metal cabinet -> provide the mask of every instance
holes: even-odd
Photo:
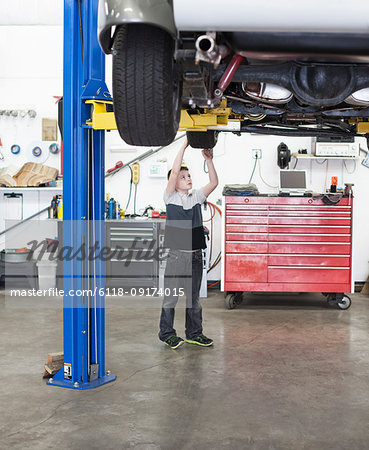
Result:
[[[158,257],[159,238],[161,227],[160,223],[153,221],[142,222],[124,220],[126,221],[106,221],[106,245],[111,251],[115,252],[116,255],[106,261],[106,286],[111,287],[158,287],[159,265],[160,261]]]
[[[109,255],[105,259],[105,287],[120,288],[143,287],[158,287],[160,270],[162,262],[157,256],[157,249],[162,247],[165,225],[165,221],[161,220],[150,220],[141,222],[131,219],[109,221],[105,221],[105,241],[104,245],[108,250]],[[59,258],[57,272],[58,288],[62,290],[63,270],[63,261]],[[60,248],[62,248],[63,242],[63,222],[58,220],[58,236]]]
[[[343,198],[335,205],[327,205],[320,198],[300,197],[245,197],[225,196],[224,200],[223,249],[224,259],[222,284],[225,291],[232,293],[247,291],[294,292],[323,292],[336,305],[344,296],[343,292],[351,292],[352,242],[352,198]]]

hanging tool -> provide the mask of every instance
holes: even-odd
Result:
[[[283,143],[280,143],[277,149],[277,162],[278,166],[282,169],[285,169],[288,165],[291,159],[291,153],[287,145],[282,142]]]
[[[111,174],[111,172],[116,171],[118,169],[123,167],[123,162],[121,161],[117,161],[114,167],[107,170],[107,174]]]
[[[15,144],[11,146],[11,153],[14,154],[19,154],[21,149],[21,147],[19,145]]]
[[[59,153],[60,149],[58,144],[57,143],[54,143],[50,144],[49,148],[49,152],[53,154],[55,154]]]
[[[36,157],[37,157],[41,156],[42,152],[42,149],[38,146],[34,147],[32,150],[32,154]]]

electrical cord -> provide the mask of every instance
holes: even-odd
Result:
[[[255,162],[250,178],[249,181],[248,185],[249,184],[250,184],[254,175],[257,163],[258,163],[258,158],[256,155]]]
[[[271,188],[276,189],[279,187],[277,186],[275,186],[271,185],[265,181],[261,173],[261,166],[260,161],[258,165],[259,167],[259,175],[262,182],[267,186]]]
[[[214,211],[212,214],[211,208],[213,205],[211,203],[207,202],[208,206],[209,204],[209,208],[211,215],[211,217],[209,219],[205,220],[203,220],[203,222],[207,222],[212,221],[213,217],[214,219],[215,213],[215,209],[214,207]]]
[[[206,202],[211,205],[217,210],[220,215],[221,217],[222,215],[222,213],[219,207],[216,205],[210,202]]]
[[[209,270],[213,269],[220,261],[221,259],[221,252],[220,251],[218,255],[217,256],[217,257],[212,265],[211,265]]]
[[[325,193],[327,189],[327,185],[328,169],[328,163],[329,163],[327,159],[325,160],[326,162],[326,173],[324,187],[324,191]]]
[[[213,283],[208,283],[207,287],[210,288],[211,288],[219,284],[220,284],[220,280],[217,281]]]
[[[325,159],[321,162],[317,161],[319,160],[317,159],[315,160],[317,164],[322,165],[326,162],[327,162],[327,159]]]
[[[297,166],[298,162],[298,158],[296,158],[295,163],[292,170],[296,170],[295,169]]]
[[[134,216],[136,216],[136,202],[137,188],[137,184],[135,184],[135,188],[134,199]]]
[[[218,265],[221,260],[221,253],[220,251],[215,261],[209,268],[207,271],[207,273],[208,273]]]
[[[212,218],[210,223],[211,225],[211,229],[210,233],[211,237],[211,244],[210,248],[209,263],[210,263],[212,258],[213,242],[213,218]],[[209,205],[209,209],[210,208],[213,206]],[[215,211],[214,209],[214,213],[215,215]]]
[[[352,171],[350,172],[347,167],[346,162],[347,161],[343,160],[343,164],[348,174],[353,174],[356,170],[356,160],[353,160],[354,164],[354,167]]]
[[[212,236],[213,234],[213,219],[215,215],[215,212],[218,211],[219,215],[222,216],[222,213],[219,207],[214,204],[210,202],[207,202],[207,205],[209,205],[209,208],[211,216],[210,219],[208,219],[202,222],[206,222],[210,221],[211,223],[211,227],[210,235],[211,237],[210,248],[209,261],[211,265],[212,252],[213,244]],[[213,208],[213,212],[212,210],[211,208]],[[219,253],[218,257],[220,255]]]

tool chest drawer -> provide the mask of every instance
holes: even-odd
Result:
[[[148,224],[142,224],[145,226],[135,226],[131,224],[125,224],[124,222],[117,225],[109,223],[107,225],[107,238],[110,243],[111,247],[116,247],[131,248],[132,246],[136,248],[146,248],[149,242],[152,242],[156,235],[154,230],[152,226],[147,226]]]
[[[106,261],[106,284],[110,287],[126,287],[157,286],[158,278],[159,264],[157,258],[155,258],[154,253],[159,244],[159,234],[158,225],[154,222],[116,221],[108,221],[106,224],[106,233],[105,237],[106,245],[114,255]]]
[[[271,233],[294,233],[319,234],[323,234],[327,233],[332,234],[350,234],[350,230],[351,230],[350,226],[328,226],[298,225],[293,226],[291,225],[269,225],[268,230]]]
[[[234,233],[227,233],[226,236],[226,242],[231,242],[240,240],[240,241],[244,240],[245,241],[267,241],[268,239],[268,234],[266,233],[250,233],[240,232],[236,232]]]
[[[229,227],[230,224],[226,224],[228,225],[227,231],[228,230],[232,232],[241,232],[246,233],[261,232],[265,232],[265,234],[268,230],[268,226],[267,224],[263,225],[244,225],[242,228],[238,227]],[[239,228],[239,230],[236,229]]]
[[[278,291],[281,289],[287,291],[303,290],[304,285],[309,292],[314,292],[314,284],[318,292],[324,286],[324,292],[350,290],[351,270],[352,260],[351,256],[352,246],[352,198],[342,198],[336,205],[326,205],[320,198],[304,197],[280,197],[254,196],[250,197],[226,196],[224,203],[225,214],[223,231],[224,253],[224,290],[228,289],[227,284],[233,291],[238,284],[242,292],[249,285],[252,291],[265,289]]]
[[[287,243],[269,243],[268,248],[269,253],[296,254],[302,254],[306,253],[309,254],[335,254],[350,255],[351,247],[349,243],[311,243],[289,242]]]
[[[273,267],[268,269],[268,282],[287,283],[305,283],[309,284],[318,283],[328,283],[333,284],[344,283],[349,284],[350,274],[350,270],[338,268],[334,269],[325,268],[301,267],[297,268],[283,267]]]
[[[231,282],[240,280],[252,282],[267,282],[267,255],[261,255],[263,254],[255,255],[249,254],[245,258],[243,254],[228,254],[227,257],[228,263],[230,267],[226,275],[226,280]]]
[[[256,241],[248,242],[242,242],[239,241],[235,242],[227,242],[225,247],[226,253],[267,253],[268,251],[268,246],[267,242],[254,242]]]
[[[323,233],[319,234],[305,233],[293,233],[295,234],[287,233],[278,233],[270,232],[268,235],[268,242],[281,242],[279,243],[287,242],[306,242],[304,243],[313,242],[351,242],[351,234],[333,234]]]
[[[226,232],[229,233],[248,233],[257,232],[258,228],[259,228],[257,225],[253,225],[235,224],[226,224]],[[269,231],[267,226],[266,226],[263,226],[259,227],[265,232]]]
[[[268,266],[301,266],[324,267],[340,267],[349,268],[350,262],[350,257],[347,255],[326,255],[322,256],[310,255],[279,255],[269,254],[268,261]]]
[[[272,216],[272,214],[269,218],[269,225],[302,225],[309,226],[307,225],[320,226],[350,226],[351,222],[350,217],[344,218],[331,216],[331,217],[323,215],[315,216],[310,216],[306,217],[287,215],[289,216]]]
[[[268,212],[269,217],[276,217],[280,216],[285,217],[289,217],[293,216],[294,217],[298,216],[299,217],[322,217],[345,218],[351,218],[351,209],[335,211],[326,210],[322,210],[319,208],[310,207],[308,208],[298,209],[294,208],[275,210],[277,209],[269,209]]]
[[[320,195],[318,198],[310,197],[290,197],[268,196],[224,196],[225,204],[228,208],[231,205],[249,205],[253,207],[265,207],[271,210],[275,209],[292,208],[307,208],[316,207],[321,209],[332,210],[332,211],[346,209],[351,209],[353,199],[348,197],[343,198],[335,205],[327,205],[321,200]]]
[[[237,212],[232,211],[231,213],[227,214],[226,219],[226,223],[230,223],[253,224],[267,224],[268,222],[268,216],[267,212],[264,214],[256,214],[252,215],[247,213]]]

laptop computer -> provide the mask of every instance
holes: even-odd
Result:
[[[284,170],[280,170],[280,195],[299,196],[303,196],[307,194],[306,187],[306,172],[304,171]]]

